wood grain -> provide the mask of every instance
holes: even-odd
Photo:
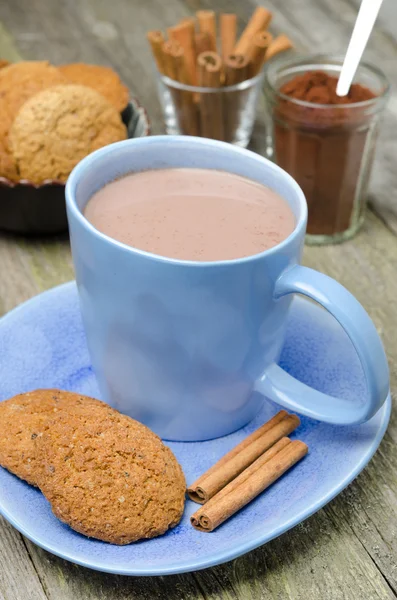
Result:
[[[38,574],[26,550],[25,542],[19,534],[0,516],[0,598],[6,600],[19,600],[23,599],[36,600],[45,600],[46,596]]]
[[[188,575],[153,578],[131,578],[106,575],[75,566],[40,550],[0,518],[0,599],[103,600],[145,600],[246,599],[337,600],[388,599],[397,597],[397,417],[392,415],[391,423],[381,447],[368,467],[348,489],[321,511],[290,532],[245,556],[225,565]],[[256,5],[255,1],[225,0],[179,0],[132,2],[125,0],[90,0],[55,2],[48,0],[14,0],[0,3],[0,56],[10,59],[49,59],[56,63],[80,60],[114,66],[146,107],[152,120],[154,133],[163,132],[160,108],[157,100],[150,51],[145,39],[146,30],[166,27],[202,8],[238,13],[240,32]],[[393,93],[385,118],[371,186],[371,202],[375,212],[369,212],[364,228],[355,239],[342,245],[305,249],[304,264],[322,271],[339,280],[361,301],[374,320],[384,340],[390,363],[392,392],[397,390],[397,352],[395,299],[397,295],[397,203],[394,196],[397,185],[397,148],[397,100]],[[2,234],[0,238],[0,313],[6,312],[33,295],[74,277],[68,239],[45,240],[17,238]],[[268,0],[265,6],[275,13],[271,28],[274,34],[284,30],[302,50],[321,49],[341,52],[346,46],[356,12],[357,0],[295,0],[293,4]],[[381,66],[396,84],[397,34],[379,23],[371,39],[367,57]],[[265,119],[262,105],[251,147],[262,154],[265,147]]]

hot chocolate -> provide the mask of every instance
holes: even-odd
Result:
[[[138,249],[171,258],[196,261],[211,261],[235,259],[259,253],[278,244],[292,233],[295,226],[295,218],[286,201],[272,190],[254,181],[228,172],[206,169],[184,168],[174,168],[146,171],[130,174],[108,184],[93,195],[85,209],[85,216],[98,230],[115,239]]]

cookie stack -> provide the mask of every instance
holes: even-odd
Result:
[[[129,92],[116,73],[110,68],[80,63],[55,67],[47,61],[30,61],[2,65],[0,60],[0,176],[15,181],[26,179],[40,185],[47,179],[65,181],[75,165],[89,153],[103,146],[127,138],[127,131],[120,114],[128,102]]]
[[[145,538],[151,538],[162,534],[179,523],[184,509],[185,481],[182,470],[171,450],[147,427],[113,409],[103,402],[74,393],[48,389],[22,394],[0,403],[0,465],[32,485],[39,487],[51,505],[54,514],[62,521],[84,535],[115,544],[123,545]]]

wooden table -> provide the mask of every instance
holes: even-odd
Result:
[[[345,492],[307,521],[267,545],[225,565],[192,574],[159,578],[128,578],[97,573],[71,564],[51,555],[32,544],[4,521],[0,519],[0,600],[87,600],[162,599],[179,600],[202,599],[332,599],[365,600],[393,598],[397,597],[397,418],[392,414],[391,423],[379,450],[369,466]],[[147,29],[163,28],[201,8],[212,8],[237,12],[243,25],[253,10],[254,1],[228,0],[204,1],[198,0],[71,0],[4,0],[0,5],[0,56],[10,59],[49,59],[55,63],[80,61],[113,65],[149,111],[155,133],[162,132],[162,121],[151,69],[151,59],[144,34]],[[383,338],[390,362],[392,391],[396,389],[397,379],[397,191],[397,99],[392,95],[381,136],[371,188],[371,205],[364,228],[354,240],[339,246],[305,249],[304,264],[320,270],[339,280],[362,302],[374,320]],[[0,312],[4,313],[39,292],[73,278],[73,270],[67,238],[31,240],[0,235]],[[296,0],[282,3],[270,0],[265,5],[276,12],[272,30],[286,32],[302,50],[340,51],[344,49],[355,18],[357,0]],[[368,58],[381,66],[396,84],[397,39],[390,18],[386,14],[371,39]],[[260,153],[264,147],[264,127],[260,118],[251,147]],[[392,16],[396,17],[396,8],[389,7]]]

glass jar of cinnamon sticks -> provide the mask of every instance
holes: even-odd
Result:
[[[376,67],[361,63],[347,97],[336,96],[336,86],[344,57],[317,55],[279,61],[269,66],[266,72],[265,88],[272,127],[269,137],[268,155],[273,157],[277,163],[294,177],[304,191],[308,205],[308,224],[306,241],[310,244],[323,244],[340,242],[352,237],[363,223],[370,172],[373,162],[380,119],[389,93],[389,84],[384,74]]]
[[[216,16],[213,10],[198,11],[195,18],[185,18],[173,27],[168,28],[168,41],[160,31],[150,31],[147,36],[157,65],[159,98],[162,105],[167,133],[198,136],[221,140],[244,146],[248,145],[253,129],[258,98],[261,91],[263,75],[263,65],[267,59],[293,46],[284,34],[274,38],[267,29],[272,16],[266,8],[258,7],[237,41],[237,19],[235,14],[221,14],[219,20],[219,37]]]

